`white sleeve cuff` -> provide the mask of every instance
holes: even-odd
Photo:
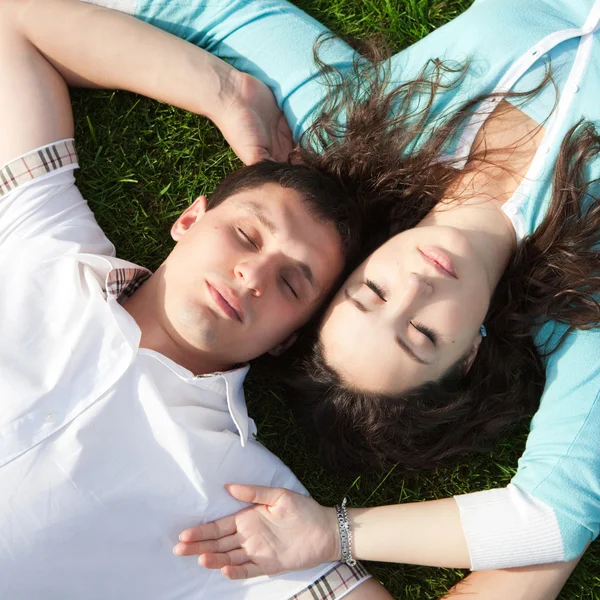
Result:
[[[488,490],[454,497],[459,508],[463,529],[469,550],[471,562],[471,570],[477,570],[511,568],[545,563],[565,561],[565,557],[562,539],[557,519],[553,509],[541,501],[510,483],[506,488]]]

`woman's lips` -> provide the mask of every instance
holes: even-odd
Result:
[[[219,291],[208,282],[206,284],[210,294],[218,308],[229,318],[237,321],[242,322],[241,314],[231,305]]]
[[[419,248],[419,252],[423,255],[425,259],[429,262],[443,275],[458,279],[452,260],[443,250],[435,247],[425,247],[423,248]]]

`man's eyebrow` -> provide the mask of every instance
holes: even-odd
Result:
[[[429,365],[432,364],[422,359],[414,353],[414,352],[399,336],[395,336],[395,340],[398,346],[403,349],[403,350],[407,355],[420,364],[425,365]]]
[[[250,201],[251,202],[244,203],[244,207],[247,208],[248,212],[253,216],[273,235],[277,234],[278,229],[277,225],[266,215],[258,203]],[[314,291],[318,291],[318,288],[311,266],[304,262],[296,262],[297,266]]]
[[[313,272],[309,265],[303,262],[297,263],[300,270],[305,278],[310,284],[314,291],[318,291],[318,287],[314,278]]]
[[[278,229],[276,224],[266,215],[258,203],[254,202],[246,202],[243,206],[247,209],[250,214],[259,220],[260,223],[273,235],[277,233]]]

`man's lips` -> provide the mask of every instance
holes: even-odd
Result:
[[[440,274],[447,277],[449,276],[455,279],[458,279],[453,263],[449,256],[445,252],[438,248],[432,247],[426,247],[422,248],[419,248],[419,251],[425,259],[428,262],[433,265]]]
[[[241,305],[234,292],[224,286],[215,287],[208,282],[206,282],[207,287],[210,294],[218,308],[228,317],[243,323],[243,310]]]

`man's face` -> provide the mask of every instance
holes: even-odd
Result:
[[[275,184],[266,184],[262,187],[236,193],[211,210],[205,211],[206,199],[200,196],[180,217],[170,232],[178,243],[161,268],[164,304],[161,326],[177,344],[197,353],[210,354],[211,358],[229,366],[250,360],[285,343],[291,334],[306,323],[324,299],[342,270],[344,259],[341,241],[333,225],[321,223],[313,216],[299,193]]]

